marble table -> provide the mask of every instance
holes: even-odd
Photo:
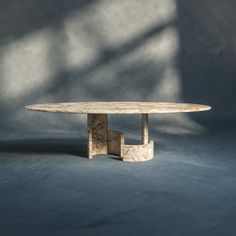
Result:
[[[132,162],[137,162],[151,160],[154,155],[154,142],[148,138],[148,114],[167,113],[190,112],[206,111],[211,109],[211,106],[197,104],[183,103],[172,103],[150,102],[71,102],[69,103],[53,103],[29,105],[24,108],[30,110],[46,112],[59,112],[72,113],[87,114],[88,128],[88,158],[92,160],[92,156],[104,154],[112,154],[120,156],[123,161]],[[125,144],[125,140],[124,133],[120,131],[108,130],[108,114],[140,114],[142,117],[142,132],[141,136],[142,142],[140,145],[129,145]]]

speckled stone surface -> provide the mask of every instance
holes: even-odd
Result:
[[[38,111],[53,112],[66,112],[70,113],[91,114],[133,114],[154,113],[164,113],[187,112],[194,112],[210,110],[211,108],[210,106],[197,104],[183,103],[172,103],[150,102],[74,102],[70,103],[55,103],[37,104],[26,106],[26,109]]]
[[[136,162],[147,161],[153,159],[154,147],[154,142],[152,141],[148,142],[150,143],[139,145],[124,145],[123,157],[123,161],[130,162]]]
[[[103,154],[107,154],[108,152],[107,139],[107,115],[93,114],[94,115],[89,114],[88,117],[88,157],[91,159],[93,155]]]
[[[124,133],[119,131],[113,131],[109,130],[108,133],[108,153],[120,156],[121,158],[123,155],[124,138]]]

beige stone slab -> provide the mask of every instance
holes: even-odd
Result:
[[[133,114],[164,113],[187,112],[196,112],[210,110],[211,108],[210,106],[197,104],[183,103],[172,103],[150,102],[72,102],[70,103],[54,103],[38,104],[26,106],[26,109],[38,111],[53,112],[66,112],[70,113],[91,114]]]
[[[153,159],[154,153],[154,143],[155,142],[151,141],[147,144],[137,145],[124,145],[123,155],[122,157],[123,161],[130,162],[138,162],[147,161]]]
[[[101,114],[88,114],[88,158],[91,159],[93,155],[103,154],[107,154],[108,153],[107,136],[107,115]]]
[[[124,133],[120,131],[113,131],[109,130],[108,133],[108,153],[120,156],[124,155],[123,154],[124,138]]]

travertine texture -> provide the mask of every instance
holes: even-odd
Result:
[[[133,162],[146,161],[152,159],[154,154],[154,141],[149,142],[148,131],[148,113],[162,113],[185,112],[189,112],[204,111],[212,108],[209,106],[196,104],[176,103],[141,102],[75,102],[73,103],[60,103],[42,104],[26,106],[26,108],[30,110],[54,112],[64,112],[88,114],[88,158],[92,159],[93,155],[104,154],[114,154],[119,156],[124,160],[122,161]],[[107,114],[142,114],[142,145],[125,145],[124,133],[117,131],[108,131]]]
[[[107,119],[107,115],[101,114],[88,114],[88,158],[91,159],[94,155],[105,154],[112,154],[120,156],[124,160],[122,161],[133,162],[146,161],[153,158],[153,148],[154,144],[153,141],[148,142],[148,115],[146,114],[142,115],[142,140],[143,144],[139,145],[125,145],[124,133],[119,131],[112,131],[107,129],[108,125]]]
[[[122,155],[123,161],[130,162],[136,162],[147,161],[153,159],[154,149],[154,143],[155,142],[151,141],[147,144],[137,145],[124,145],[123,156]]]
[[[142,142],[143,144],[147,144],[148,142],[148,114],[142,114]]]
[[[108,152],[107,139],[107,115],[96,114],[90,115],[92,114],[88,114],[88,158],[91,159],[93,155],[102,154],[107,154]]]
[[[119,131],[110,131],[109,129],[108,134],[108,153],[110,154],[114,154],[119,156],[123,156],[124,139],[124,133]]]
[[[164,113],[187,112],[193,112],[210,110],[211,108],[210,106],[197,104],[179,103],[171,103],[149,102],[73,102],[71,103],[58,103],[38,104],[26,106],[26,109],[39,111],[56,112],[81,113],[79,114],[140,114],[147,113],[145,114],[152,113]]]

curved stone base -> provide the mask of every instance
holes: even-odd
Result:
[[[130,162],[136,162],[147,161],[153,159],[154,153],[154,143],[155,142],[151,141],[147,144],[135,145],[124,145],[123,149],[123,153],[122,157],[123,161]]]
[[[108,154],[112,154],[117,155],[121,157],[123,161],[130,162],[138,162],[145,161],[153,159],[154,151],[154,142],[152,141],[146,144],[136,145],[127,145],[125,144],[124,133],[119,131],[113,131],[109,130],[108,133]]]

